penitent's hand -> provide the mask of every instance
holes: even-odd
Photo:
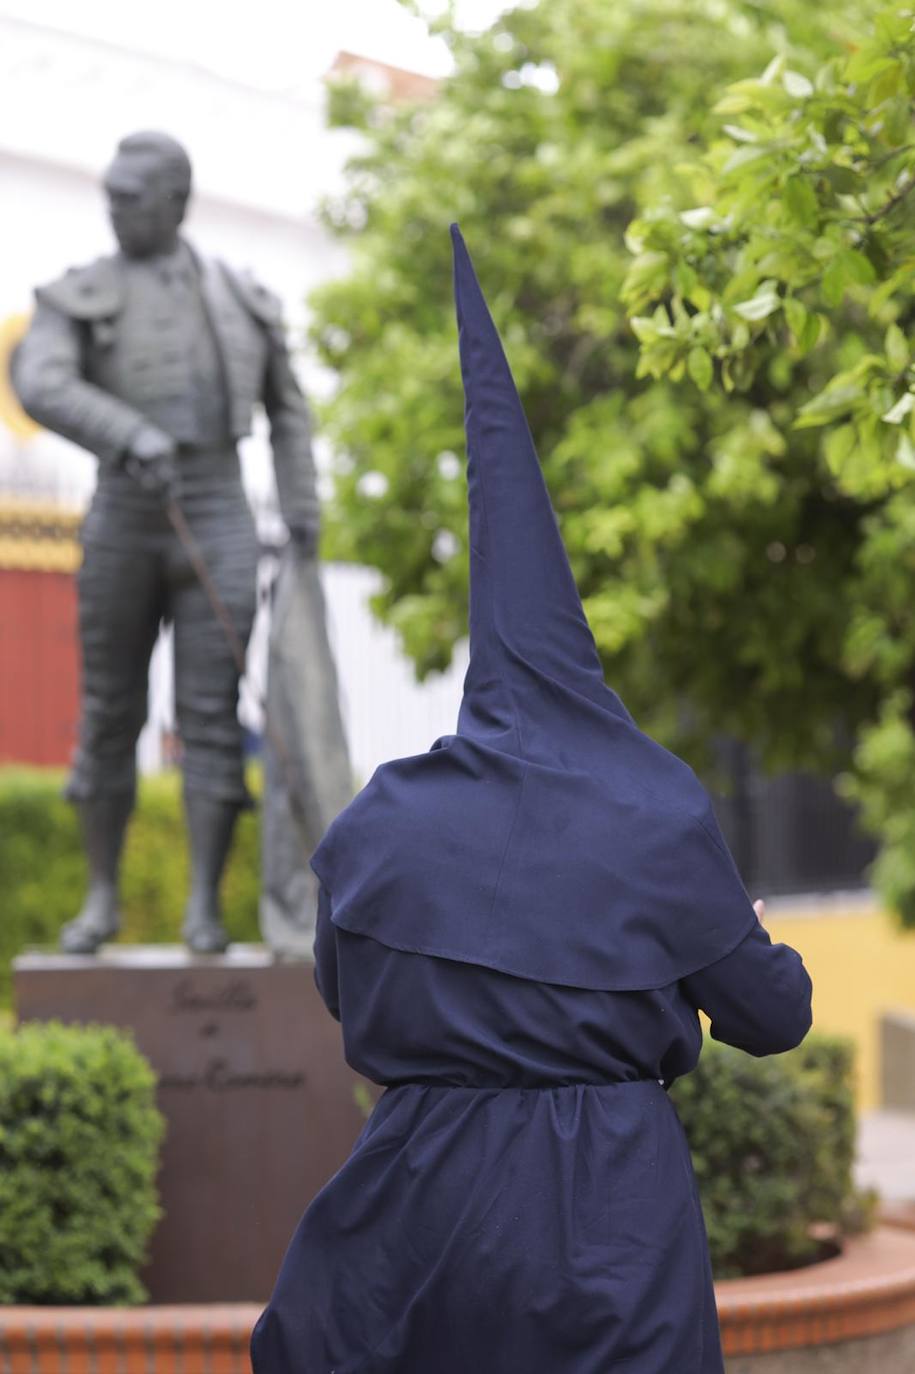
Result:
[[[754,909],[760,922],[763,923],[765,914],[765,903],[763,899],[758,899],[753,904]]]
[[[137,432],[131,441],[125,456],[124,467],[145,491],[165,497],[171,493],[175,480],[175,461],[177,450],[174,440],[167,434],[151,425],[146,425]]]

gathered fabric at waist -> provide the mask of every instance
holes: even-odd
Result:
[[[468,1129],[474,1134],[481,1122],[497,1123],[496,1134],[508,1136],[546,1133],[575,1134],[584,1121],[610,1120],[619,1123],[674,1110],[665,1088],[658,1079],[637,1079],[608,1082],[545,1083],[534,1085],[512,1084],[487,1084],[463,1085],[441,1082],[408,1081],[385,1087],[355,1147],[355,1153],[371,1139],[376,1145],[380,1135],[392,1142],[418,1141],[430,1132],[447,1136]]]
[[[574,1080],[512,1081],[499,1081],[472,1083],[453,1082],[439,1078],[421,1078],[417,1077],[379,1085],[386,1093],[401,1089],[416,1088],[476,1094],[507,1092],[541,1092],[586,1089],[629,1088],[660,1087],[666,1091],[664,1080],[653,1077],[643,1077],[627,1079]]]

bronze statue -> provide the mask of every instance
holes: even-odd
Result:
[[[191,164],[181,144],[161,133],[137,133],[122,140],[104,180],[108,207],[119,250],[38,289],[35,317],[13,360],[13,384],[26,411],[38,422],[93,452],[99,460],[97,487],[83,527],[84,560],[78,579],[83,678],[79,739],[67,793],[79,808],[91,876],[83,910],[62,929],[61,946],[69,952],[91,952],[118,930],[118,871],[125,830],[135,799],[135,745],[146,716],[148,663],[163,619],[174,626],[176,713],[180,735],[192,877],[183,935],[195,952],[219,952],[228,944],[220,916],[219,887],[238,811],[248,805],[237,713],[239,656],[213,609],[214,594],[228,612],[237,647],[246,645],[255,611],[258,540],[241,481],[236,442],[250,431],[253,409],[261,402],[267,411],[280,505],[297,558],[311,559],[316,550],[319,518],[307,407],[291,367],[277,299],[251,278],[199,254],[180,233],[191,188]],[[212,583],[208,594],[168,513],[177,507]]]

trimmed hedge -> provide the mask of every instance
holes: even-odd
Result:
[[[86,868],[75,810],[62,796],[64,774],[57,770],[0,768],[0,885],[2,889],[2,918],[0,922],[0,1005],[8,1004],[10,996],[10,960],[28,946],[55,946],[62,924],[76,914],[86,885]],[[141,779],[137,806],[127,835],[122,878],[123,940],[130,943],[179,942],[188,878],[188,859],[179,774],[174,772]],[[256,812],[241,815],[223,887],[226,926],[233,940],[259,941],[258,900],[260,884],[259,821]],[[257,790],[257,778],[251,778],[252,790]]]
[[[138,1276],[159,1213],[155,1179],[164,1122],[155,1105],[155,1075],[128,1035],[109,1027],[73,1027],[46,1023],[26,1025],[16,1032],[0,1034],[0,1303],[125,1304],[143,1301],[146,1295]]]
[[[856,1127],[853,1086],[853,1047],[840,1038],[814,1035],[789,1054],[756,1060],[735,1049],[706,1040],[697,1070],[676,1083],[671,1091],[690,1144],[705,1217],[715,1276],[724,1278],[793,1268],[818,1258],[822,1243],[815,1233],[848,1234],[865,1228],[870,1222],[875,1198],[856,1189],[853,1178]]]

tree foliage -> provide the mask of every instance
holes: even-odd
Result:
[[[853,700],[864,685],[873,699],[851,718],[857,747],[843,790],[861,804],[864,819],[883,841],[875,877],[909,922],[915,922],[915,807],[911,793],[915,672],[915,484],[915,369],[910,349],[915,297],[911,194],[915,184],[915,13],[899,4],[878,14],[859,43],[835,44],[820,63],[798,72],[779,55],[759,75],[730,84],[713,107],[720,123],[679,173],[681,199],[657,199],[629,230],[629,242],[636,254],[623,290],[641,348],[639,373],[660,379],[686,377],[698,389],[736,402],[753,397],[772,432],[769,454],[748,454],[734,433],[722,437],[738,457],[743,476],[781,517],[788,516],[787,481],[793,470],[833,513],[822,532],[785,523],[776,548],[780,561],[802,560],[810,583],[829,593],[830,576],[822,564],[823,542],[846,537],[845,576],[832,590],[841,614],[831,654]],[[810,710],[824,708],[812,679]],[[693,203],[682,211],[682,190]],[[784,614],[797,615],[793,597]]]
[[[336,502],[330,517],[330,552],[379,567],[385,580],[375,608],[400,634],[421,675],[445,665],[464,627],[467,571],[462,417],[446,223],[460,220],[514,368],[607,674],[643,726],[704,769],[710,742],[723,734],[749,740],[770,767],[839,769],[860,744],[855,787],[874,825],[901,824],[879,780],[880,730],[908,728],[907,576],[909,403],[906,394],[905,241],[909,42],[898,12],[882,19],[877,0],[839,0],[828,8],[790,0],[542,0],[512,11],[482,35],[463,35],[446,16],[438,25],[453,50],[455,70],[430,103],[384,111],[349,86],[335,90],[332,117],[361,127],[365,143],[327,220],[352,245],[352,271],[314,297],[314,343],[338,383],[323,420],[336,454]],[[907,905],[897,857],[892,895]]]

